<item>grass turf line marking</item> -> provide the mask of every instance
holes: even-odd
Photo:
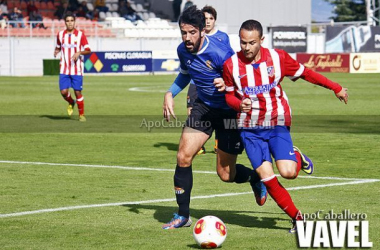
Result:
[[[158,89],[160,90],[154,89],[153,90],[151,86],[146,86],[148,87],[133,87],[128,89],[129,91],[134,92],[147,92],[158,93],[156,92],[162,93],[166,93],[167,91],[168,90]]]
[[[55,212],[73,210],[89,208],[118,206],[147,204],[150,203],[154,203],[171,202],[176,201],[175,197],[170,199],[161,199],[140,201],[130,202],[108,203],[102,204],[82,205],[78,206],[74,206],[55,208],[45,209],[30,211],[19,212],[6,214],[0,214],[0,218],[5,218],[21,216],[28,215],[39,214],[51,212]],[[326,184],[305,186],[301,186],[297,187],[287,188],[287,190],[298,190],[320,188],[348,185],[354,185],[358,184],[371,183],[380,181],[380,180],[372,179],[370,180],[361,180],[346,182]],[[252,194],[252,192],[244,192],[240,193],[232,193],[218,194],[203,196],[195,196],[191,198],[191,200],[200,199],[205,199],[223,197],[237,196],[240,195]]]
[[[121,166],[113,165],[102,165],[82,164],[78,164],[58,163],[36,162],[13,161],[0,160],[0,163],[9,164],[14,164],[33,165],[37,165],[60,166],[82,167],[99,168],[108,168],[128,170],[147,171],[171,172],[174,172],[174,169],[164,169],[156,168],[138,167]],[[380,180],[376,179],[367,179],[353,178],[331,177],[327,177],[305,176],[298,176],[297,178],[315,179],[336,180],[345,180],[349,181],[362,180],[371,180],[380,181]],[[215,171],[207,171],[193,170],[193,173],[213,174],[217,174],[216,173]]]

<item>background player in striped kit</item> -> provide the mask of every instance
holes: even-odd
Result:
[[[278,169],[282,177],[290,179],[296,178],[301,168],[310,175],[314,168],[310,159],[301,153],[298,148],[294,147],[290,135],[291,111],[287,97],[280,84],[284,77],[289,77],[294,81],[301,78],[314,84],[322,86],[333,91],[338,99],[347,103],[348,99],[347,89],[319,74],[305,67],[293,59],[289,54],[282,50],[272,49],[271,50],[261,47],[263,41],[262,28],[261,24],[255,20],[247,20],[241,26],[239,33],[241,50],[226,61],[223,67],[223,76],[226,86],[226,101],[230,107],[239,112],[239,126],[241,130],[241,136],[247,155],[268,191],[279,207],[293,219],[293,226],[289,232],[294,233],[296,230],[295,221],[302,219],[302,214],[295,206],[288,192],[278,181],[273,171],[271,154],[274,158]]]
[[[229,47],[231,47],[228,35],[224,32],[223,32],[216,28],[217,11],[211,6],[206,5],[201,10],[205,16],[205,32],[207,36],[215,38],[219,41],[225,44]],[[191,81],[188,89],[187,98],[187,112],[189,116],[194,103],[198,96],[197,92],[196,87],[193,81]],[[218,141],[216,137],[215,138],[214,153],[218,153],[217,152]],[[197,154],[205,154],[206,152],[204,145],[202,147]]]
[[[83,31],[75,30],[75,17],[73,13],[67,12],[64,18],[66,27],[66,29],[58,32],[57,37],[57,44],[54,53],[54,58],[61,52],[60,65],[59,85],[62,96],[69,104],[67,110],[69,116],[72,115],[75,104],[77,104],[79,113],[79,121],[85,122],[86,120],[84,113],[84,99],[82,94],[83,84],[83,69],[84,71],[83,55],[90,54],[91,51],[86,37]],[[76,102],[72,98],[69,89],[70,87],[74,89],[76,98]]]

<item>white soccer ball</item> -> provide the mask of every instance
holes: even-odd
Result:
[[[225,240],[227,235],[227,229],[223,221],[217,217],[213,216],[206,216],[199,219],[196,223],[193,229],[193,236],[197,244],[202,248],[215,248],[220,247]]]

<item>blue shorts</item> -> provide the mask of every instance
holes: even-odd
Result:
[[[70,75],[60,74],[59,77],[59,84],[60,90],[72,88],[77,91],[82,91],[83,87],[83,76],[75,75]]]
[[[252,165],[255,170],[262,165],[265,160],[272,163],[271,154],[275,160],[292,160],[297,162],[293,148],[292,140],[290,134],[290,128],[286,126],[275,126],[274,128],[270,128],[244,129],[241,130],[241,137],[248,157]]]

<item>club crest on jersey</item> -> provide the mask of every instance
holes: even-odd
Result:
[[[189,65],[192,63],[191,60],[189,60],[186,62],[188,66]]]
[[[207,67],[212,70],[213,69],[212,64],[213,63],[209,60],[208,60],[205,62]]]
[[[273,77],[274,75],[274,67],[273,66],[269,66],[268,68],[267,66],[267,72],[269,77]]]

